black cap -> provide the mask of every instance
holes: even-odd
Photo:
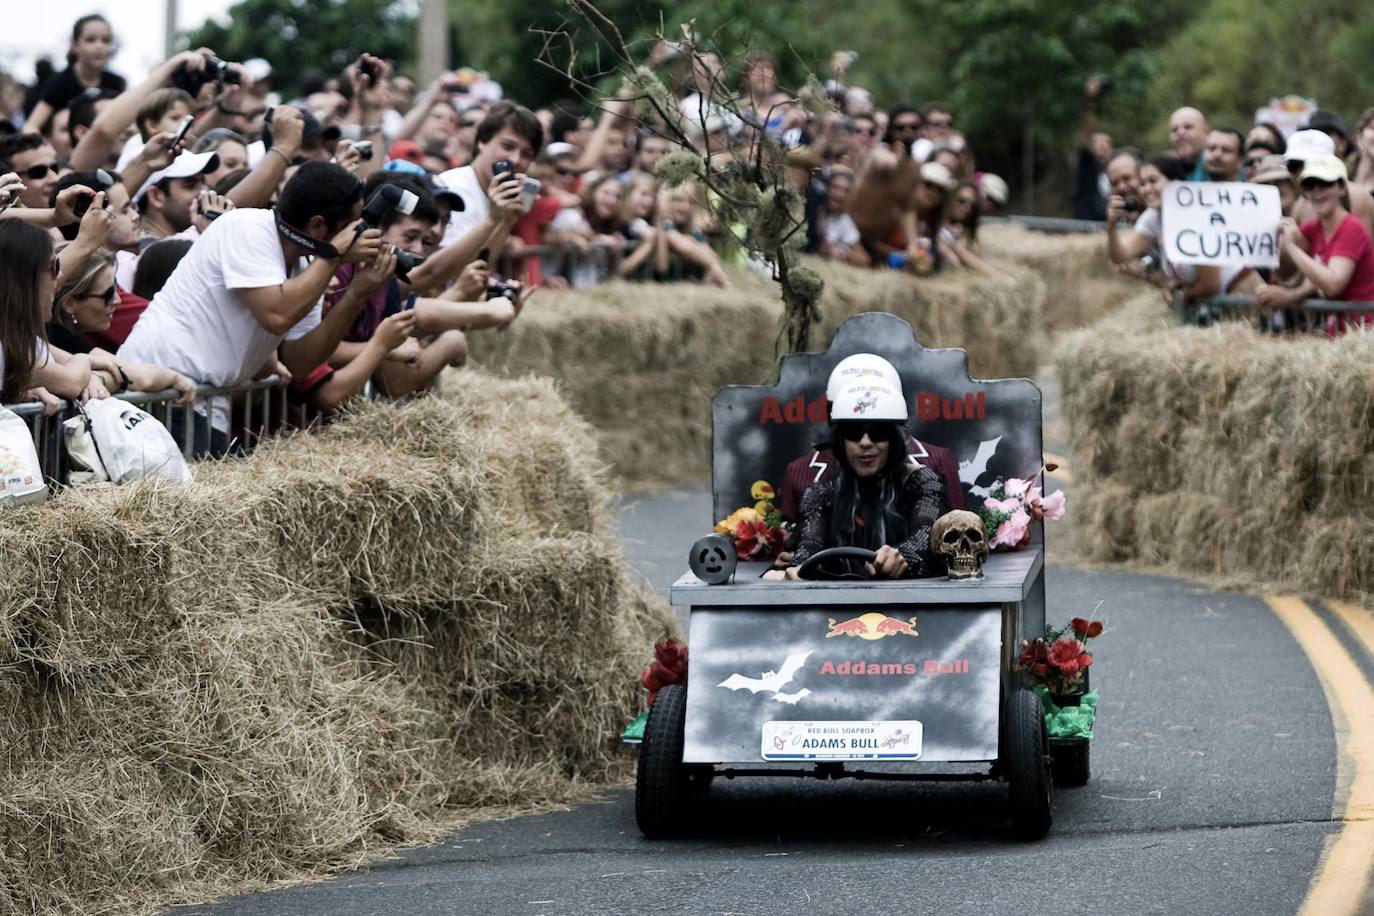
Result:
[[[465,201],[459,192],[440,183],[431,175],[427,179],[430,192],[435,199],[444,198],[450,201],[451,210],[455,212],[465,212]]]
[[[1325,110],[1317,110],[1311,115],[1306,129],[1315,129],[1329,134],[1334,133],[1347,140],[1351,137],[1345,123],[1339,115],[1331,111]]]

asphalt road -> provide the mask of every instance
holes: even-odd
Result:
[[[646,842],[635,829],[631,790],[568,811],[471,826],[441,843],[313,886],[252,895],[174,912],[225,916],[393,914],[915,914],[1293,914],[1302,904],[1325,842],[1343,826],[1333,815],[1338,754],[1331,714],[1317,675],[1288,629],[1260,598],[1215,592],[1165,578],[1062,568],[1051,563],[1046,580],[1052,621],[1092,612],[1099,602],[1109,631],[1094,644],[1093,684],[1102,695],[1088,786],[1057,792],[1054,829],[1046,840],[1028,844],[1011,839],[1004,818],[1004,794],[994,785],[749,780],[717,781],[701,802],[690,837],[670,842]],[[626,548],[637,569],[661,589],[681,572],[686,546],[709,522],[709,496],[703,491],[673,491],[629,499],[621,511]],[[1374,674],[1368,656],[1359,656],[1366,678]]]

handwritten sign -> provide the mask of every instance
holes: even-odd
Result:
[[[1281,216],[1280,194],[1275,186],[1237,182],[1169,182],[1163,193],[1162,222],[1165,256],[1171,263],[1231,266],[1277,267],[1279,263],[1277,229]]]

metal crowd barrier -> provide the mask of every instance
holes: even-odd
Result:
[[[1033,231],[1055,234],[1085,234],[1105,232],[1106,222],[1029,215],[1007,214],[1009,215],[983,217],[981,224],[1005,224],[1018,225]]]
[[[1374,302],[1351,302],[1321,299],[1306,299],[1292,306],[1277,310],[1260,308],[1257,298],[1251,295],[1223,294],[1188,301],[1181,292],[1174,292],[1173,307],[1179,324],[1204,325],[1219,321],[1239,320],[1256,322],[1263,330],[1282,332],[1301,332],[1324,333],[1328,330],[1328,320],[1346,315],[1374,314]],[[1364,324],[1361,317],[1356,323]]]
[[[164,424],[177,440],[185,456],[191,459],[195,424],[193,415],[197,406],[211,411],[215,399],[228,398],[235,444],[249,450],[255,442],[284,428],[305,428],[318,421],[316,412],[304,406],[292,404],[287,397],[288,389],[279,376],[273,376],[229,387],[199,386],[195,404],[178,406],[172,403],[180,394],[170,389],[158,392],[125,392],[116,397],[135,404]],[[33,435],[41,466],[50,488],[66,484],[69,470],[62,423],[80,413],[70,400],[52,416],[43,416],[44,406],[36,401],[4,406],[26,421]],[[182,421],[179,438],[173,422],[175,413],[181,413]]]
[[[670,254],[668,271],[662,275],[655,273],[652,255],[628,275],[620,276],[620,265],[624,259],[635,251],[640,242],[632,239],[622,246],[591,245],[584,249],[571,245],[526,245],[518,255],[502,254],[497,260],[495,272],[501,276],[522,280],[527,278],[530,259],[537,259],[542,277],[560,276],[573,288],[583,288],[617,278],[642,282],[675,282],[687,279],[689,267],[678,254]]]

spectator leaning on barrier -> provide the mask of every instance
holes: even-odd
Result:
[[[1374,302],[1374,242],[1366,225],[1349,211],[1346,165],[1336,156],[1321,156],[1307,160],[1300,175],[1301,193],[1315,217],[1300,225],[1291,217],[1280,222],[1280,242],[1284,255],[1293,261],[1303,279],[1299,285],[1282,293],[1266,295],[1267,305],[1289,305],[1317,295],[1328,299],[1358,302]],[[1374,323],[1374,312],[1350,316],[1342,315],[1328,325],[1328,330],[1345,329],[1348,325]]]
[[[521,183],[543,144],[543,130],[533,112],[514,103],[503,102],[493,106],[477,130],[477,152],[472,164],[442,173],[437,179],[438,184],[457,192],[464,202],[464,209],[451,215],[444,242],[462,251],[464,261],[470,260],[484,247],[499,256],[515,222],[525,212],[521,200]],[[493,173],[493,166],[502,161],[509,162],[513,168],[498,179]]]
[[[1214,295],[1222,289],[1218,269],[1209,265],[1197,268],[1171,265],[1163,258],[1160,245],[1162,235],[1160,213],[1164,188],[1169,181],[1182,180],[1187,166],[1174,156],[1156,156],[1142,164],[1140,171],[1141,202],[1143,206],[1131,229],[1122,229],[1119,224],[1131,220],[1133,213],[1128,210],[1124,199],[1115,195],[1108,200],[1107,217],[1108,259],[1125,273],[1162,288],[1167,302],[1177,288],[1187,297]]]
[[[1128,147],[1114,150],[1106,164],[1106,174],[1109,184],[1109,197],[1116,196],[1123,200],[1125,210],[1133,221],[1138,216],[1142,208],[1140,200],[1140,173],[1141,159],[1138,150]],[[1103,219],[1106,213],[1104,204]]]
[[[1300,175],[1307,161],[1336,155],[1334,142],[1330,135],[1322,131],[1306,129],[1294,133],[1289,139],[1284,157],[1290,172],[1296,178]],[[1361,220],[1370,231],[1374,234],[1374,197],[1364,193],[1349,195],[1348,205],[1350,212]],[[1302,194],[1295,204],[1292,216],[1300,225],[1316,218],[1315,209],[1306,196]]]
[[[1207,119],[1198,109],[1190,107],[1182,107],[1172,113],[1168,122],[1170,145],[1174,156],[1185,165],[1185,180],[1204,181],[1208,180],[1202,157],[1208,131]]]
[[[203,384],[226,386],[239,384],[274,365],[279,344],[282,362],[294,373],[308,374],[334,351],[354,316],[339,309],[323,320],[319,302],[339,262],[371,263],[380,255],[381,244],[378,230],[356,231],[362,200],[362,183],[339,166],[327,163],[305,163],[287,183],[276,210],[241,209],[225,214],[210,225],[142,315],[118,354],[124,358],[169,367]],[[208,416],[201,412],[195,419],[194,450],[198,453],[226,451],[230,417],[220,398]],[[174,428],[182,422],[174,415]]]

